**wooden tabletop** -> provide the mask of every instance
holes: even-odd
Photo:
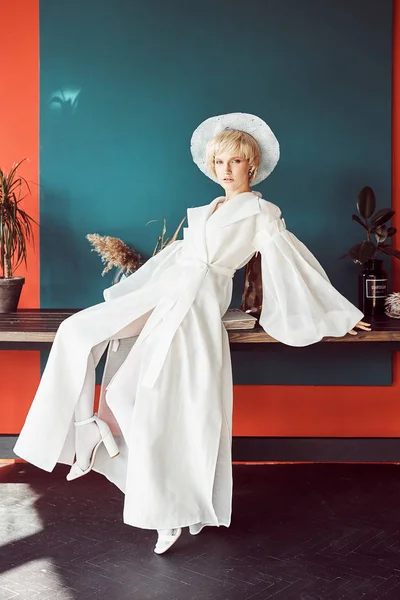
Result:
[[[390,322],[371,322],[372,328],[370,332],[360,331],[355,336],[348,334],[342,337],[326,337],[321,340],[323,342],[348,343],[373,342],[400,342],[400,323],[393,323],[394,319],[390,319]],[[230,343],[261,343],[278,342],[266,333],[261,327],[257,326],[254,330],[232,330],[228,331]]]
[[[0,340],[3,344],[7,342],[28,343],[49,343],[53,342],[55,334],[61,322],[79,309],[21,309],[14,313],[0,314]],[[340,338],[325,337],[322,342],[346,343],[375,342],[400,342],[400,320],[383,317],[379,319],[372,320],[372,332],[359,332],[357,336],[346,335]],[[228,330],[229,338],[231,343],[272,343],[277,341],[263,331],[260,327],[250,330]]]
[[[77,309],[21,309],[13,313],[0,313],[0,342],[27,342],[50,343],[54,341],[55,334],[61,322],[79,310]]]

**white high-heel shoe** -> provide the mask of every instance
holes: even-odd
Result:
[[[77,461],[75,461],[66,477],[67,480],[70,481],[83,476],[90,472],[93,466],[98,448],[103,443],[110,457],[113,458],[119,455],[119,450],[107,423],[94,414],[93,416],[85,420],[75,422],[76,427],[82,426],[92,422],[95,422],[99,429],[101,437],[100,441],[94,446],[91,456],[90,463],[87,469],[83,470],[79,467]]]
[[[158,539],[154,551],[157,554],[163,554],[177,541],[180,536],[182,532],[182,528],[171,529],[172,533],[165,533],[170,530],[160,530],[158,533]]]

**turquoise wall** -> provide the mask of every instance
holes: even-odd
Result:
[[[84,307],[102,300],[102,290],[111,280],[100,276],[102,265],[84,237],[89,232],[119,236],[147,256],[152,250],[161,224],[144,225],[150,220],[165,217],[173,230],[188,207],[207,203],[221,192],[217,185],[205,178],[192,162],[189,147],[191,133],[202,120],[214,114],[237,111],[256,113],[269,123],[281,143],[281,161],[271,177],[258,186],[264,197],[281,206],[289,228],[297,234],[320,259],[337,288],[355,302],[357,267],[337,258],[363,237],[361,229],[351,219],[359,189],[368,184],[375,189],[380,207],[391,205],[391,48],[392,2],[387,0],[263,0],[210,2],[109,0],[40,0],[41,120],[40,124],[41,222],[41,306],[46,307]],[[391,375],[390,353],[382,349],[365,357],[354,356],[354,383],[364,383],[361,374],[365,367],[375,383],[389,384]],[[249,360],[240,355],[241,368],[235,367],[237,382],[269,382],[266,372],[248,369]],[[331,359],[315,358],[326,378],[319,383],[342,383],[341,374],[348,364],[340,355],[338,370],[328,369]],[[300,383],[305,372],[293,367],[289,380],[282,377],[281,383]],[[283,357],[270,352],[266,357],[273,373]],[[241,286],[240,273],[233,302],[237,305]]]

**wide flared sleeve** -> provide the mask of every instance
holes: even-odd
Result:
[[[326,336],[342,337],[363,319],[363,314],[332,286],[326,273],[316,258],[298,238],[287,230],[278,207],[263,200],[264,208],[259,216],[258,229],[252,244],[255,250],[261,253],[263,301],[260,324],[264,330],[276,340],[292,346],[305,346],[317,342]]]

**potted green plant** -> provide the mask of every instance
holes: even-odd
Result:
[[[22,288],[26,278],[13,275],[22,263],[27,264],[27,244],[34,242],[33,223],[37,222],[24,211],[20,204],[30,192],[28,182],[19,174],[18,170],[23,160],[12,166],[8,173],[0,169],[0,267],[2,274],[0,278],[0,313],[14,312],[17,308]]]
[[[387,242],[396,232],[396,228],[386,225],[396,212],[388,207],[376,211],[376,199],[374,191],[366,185],[360,192],[358,196],[357,207],[358,214],[353,214],[352,219],[364,228],[366,235],[366,239],[352,247],[343,257],[350,257],[356,264],[361,266],[362,270],[359,277],[359,308],[367,316],[379,315],[384,313],[385,301],[388,292],[387,285],[387,275],[382,265],[383,260],[378,257],[383,254],[400,258],[400,252]]]

